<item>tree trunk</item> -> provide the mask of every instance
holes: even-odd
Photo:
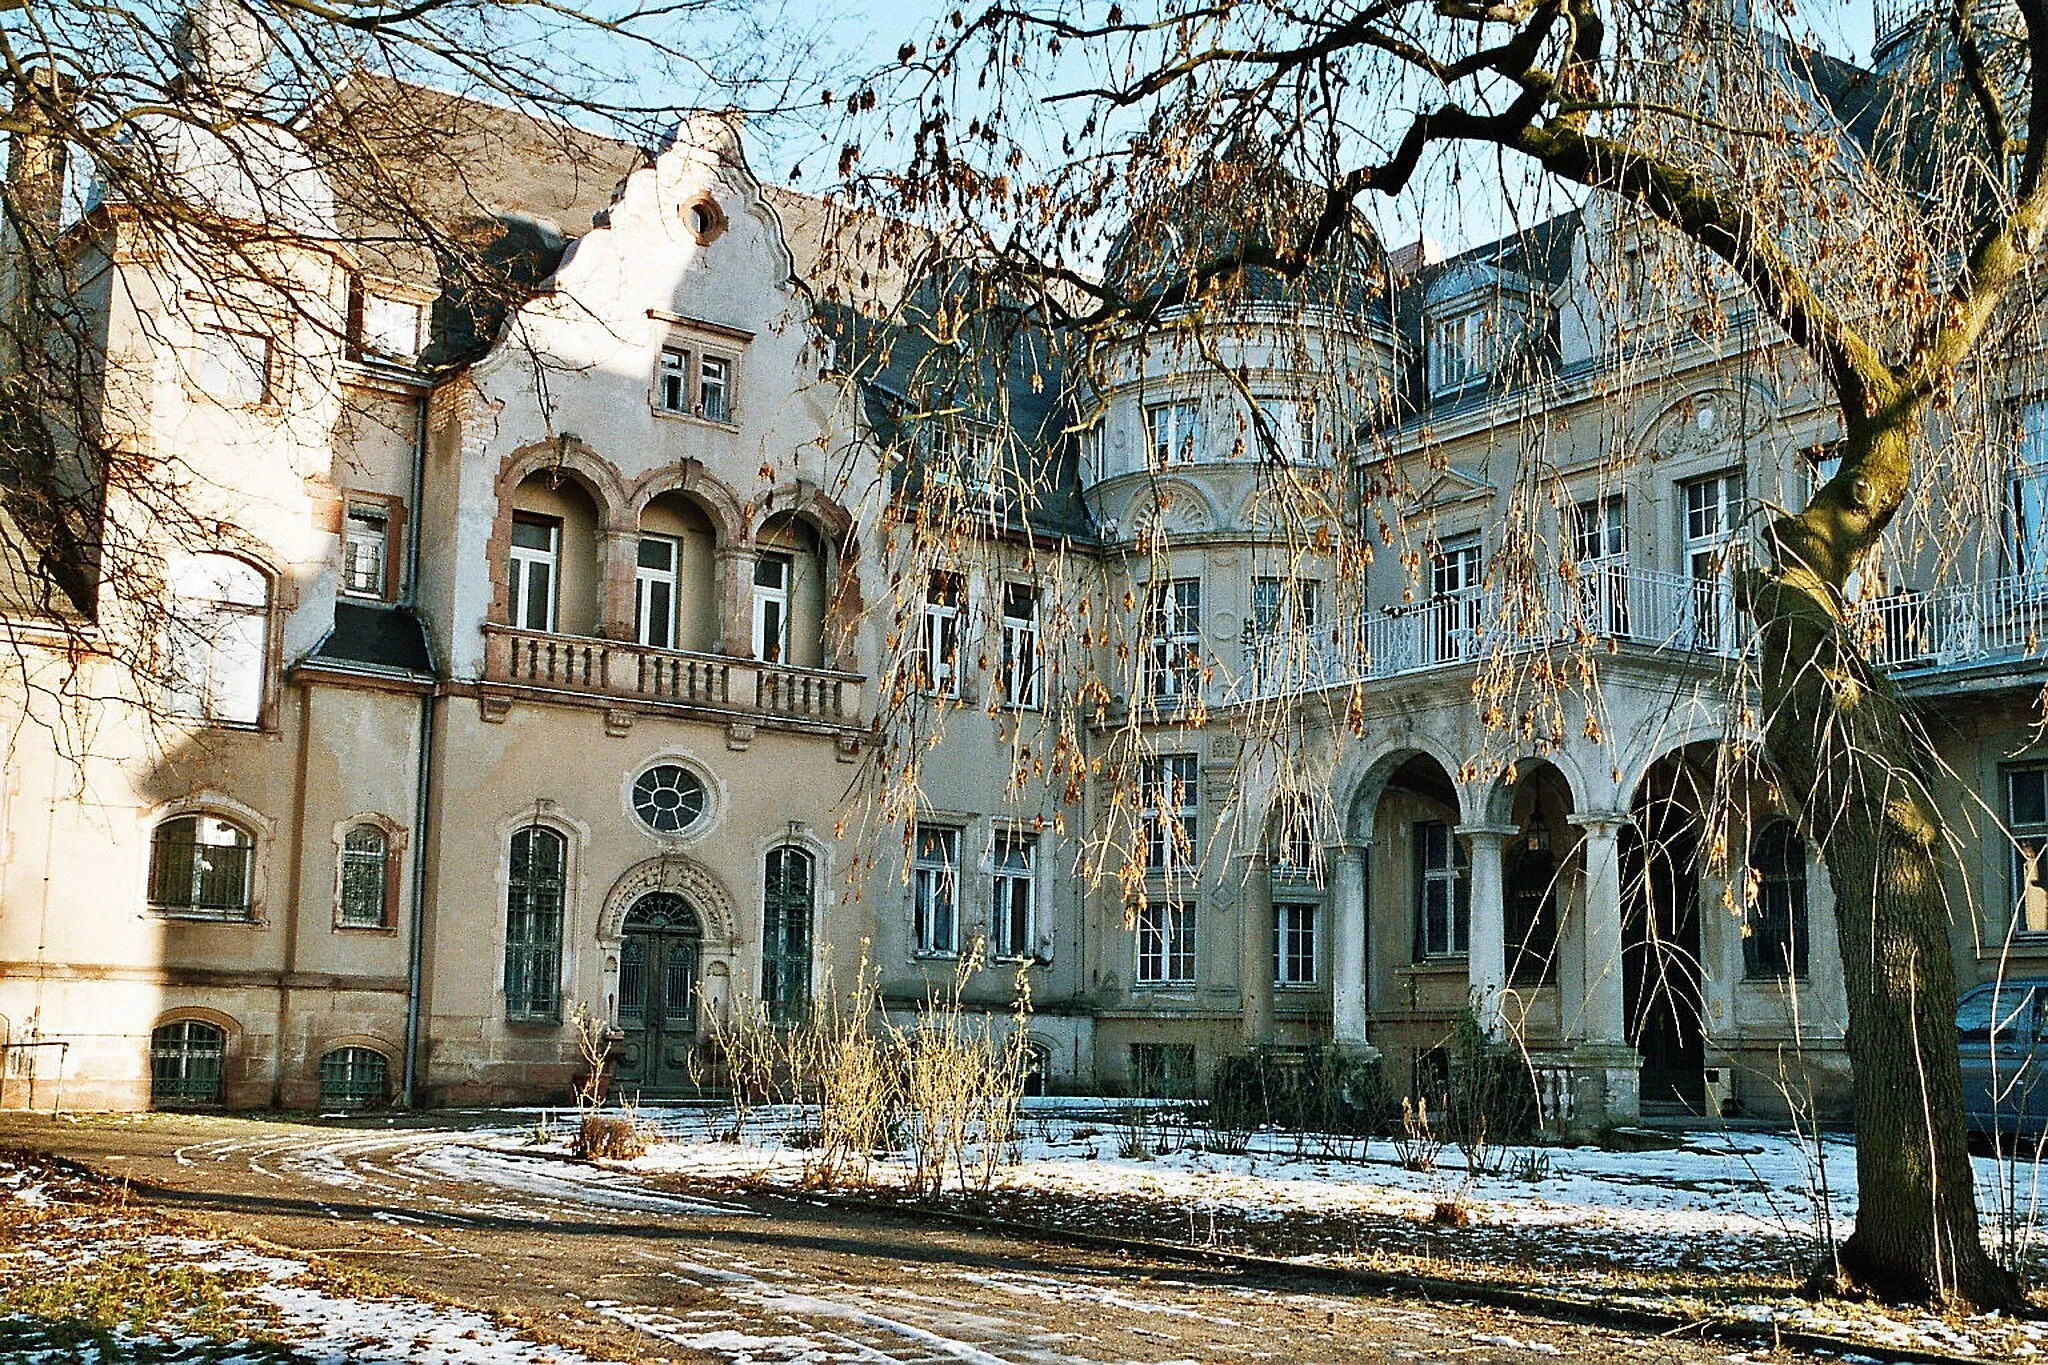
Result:
[[[1819,562],[1843,577],[1889,520],[1889,511],[1871,512],[1870,482],[1859,472],[1842,488],[1825,489],[1805,512],[1773,529],[1778,562],[1749,576],[1744,595],[1761,631],[1765,740],[1784,790],[1797,795],[1806,832],[1817,842],[1836,891],[1840,951],[1849,1015],[1847,1046],[1853,1072],[1859,1206],[1853,1233],[1816,1275],[1816,1284],[1896,1300],[1958,1300],[1983,1308],[2017,1309],[2024,1301],[2017,1279],[1993,1261],[1981,1242],[1964,1118],[1955,1016],[1957,993],[1951,938],[1951,908],[1942,873],[1945,828],[1927,780],[1938,769],[1921,729],[1888,681],[1858,654],[1842,629],[1839,589],[1806,565]],[[1888,430],[1850,435],[1890,447],[1871,463],[1880,470],[1905,448],[1905,421],[1894,413]],[[1797,549],[1821,539],[1851,553],[1804,555]]]

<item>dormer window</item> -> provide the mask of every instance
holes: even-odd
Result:
[[[980,423],[952,420],[931,422],[924,429],[926,467],[931,478],[975,491],[989,491],[995,487],[1001,459],[1001,440],[995,428]]]
[[[1429,384],[1432,395],[1452,392],[1485,377],[1488,368],[1485,347],[1491,327],[1486,308],[1475,308],[1436,320],[1430,327],[1427,342],[1427,357]]]
[[[349,292],[348,351],[351,361],[371,360],[410,365],[423,349],[423,333],[426,314],[425,300],[395,285],[381,286],[352,278]]]

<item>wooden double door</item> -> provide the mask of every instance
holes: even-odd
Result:
[[[699,986],[703,938],[700,918],[680,895],[656,891],[642,897],[628,913],[621,934],[618,1021],[624,1035],[614,1083],[630,1092],[664,1093],[688,1090],[694,1083],[690,1064],[698,1036]]]

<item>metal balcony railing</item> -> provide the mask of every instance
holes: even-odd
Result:
[[[1517,590],[1470,589],[1368,614],[1366,618],[1308,632],[1246,635],[1240,696],[1267,697],[1478,662],[1502,652],[1607,640],[1684,655],[1729,657],[1741,651],[1749,632],[1728,583],[1614,564],[1583,565],[1574,574]],[[2048,647],[2048,576],[2027,575],[1888,596],[1860,603],[1851,619],[1851,633],[1873,664],[1906,675],[2037,657]]]
[[[659,648],[628,642],[529,631],[486,624],[486,681],[497,683],[663,705],[828,723],[855,723],[861,715],[861,675]]]

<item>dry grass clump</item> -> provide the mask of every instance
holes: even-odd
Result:
[[[584,1160],[631,1160],[645,1154],[653,1137],[647,1127],[628,1114],[617,1114],[589,1111],[581,1116],[575,1135],[573,1147],[576,1155]]]

